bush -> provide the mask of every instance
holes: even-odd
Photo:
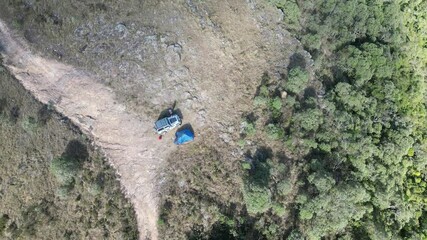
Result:
[[[296,101],[295,97],[289,96],[289,94],[286,98],[285,103],[288,108],[299,107],[299,102]]]
[[[62,186],[58,187],[58,188],[55,193],[55,194],[59,199],[64,200],[68,198],[69,196],[70,191],[70,187],[66,185]]]
[[[281,114],[282,104],[282,99],[280,97],[276,97],[270,101],[270,107],[272,114],[274,118],[279,118]]]
[[[295,113],[292,120],[295,126],[308,132],[309,131],[316,131],[323,122],[323,114],[321,110],[317,109],[306,109],[306,110],[299,112]]]
[[[2,236],[5,229],[9,220],[9,216],[7,215],[2,215],[0,218],[0,236]]]
[[[246,162],[244,162],[241,164],[243,169],[246,170],[250,170],[252,168],[250,163]]]
[[[279,127],[273,124],[268,124],[266,128],[266,131],[268,135],[270,138],[275,140],[283,138],[284,134],[284,130]]]
[[[272,206],[272,209],[273,213],[277,215],[278,216],[282,217],[284,216],[286,212],[286,209],[282,204],[276,203]]]
[[[267,86],[263,85],[260,87],[260,90],[259,95],[263,97],[268,98],[269,94],[269,90],[268,90]]]
[[[244,130],[244,134],[248,135],[246,136],[251,136],[255,134],[256,133],[256,129],[254,123],[246,122],[247,121],[243,122]]]
[[[263,187],[253,184],[252,184],[248,186],[245,186],[243,193],[244,200],[246,204],[247,210],[250,215],[255,215],[259,213],[263,213],[270,209],[271,207],[271,194],[269,190],[267,188]]]
[[[89,184],[87,188],[88,193],[94,196],[98,195],[102,193],[102,186],[99,184],[95,182],[90,184]]]
[[[301,233],[301,232],[297,230],[293,230],[288,237],[287,240],[301,240],[305,239]]]
[[[246,140],[242,139],[239,139],[237,143],[240,148],[244,148],[246,144]]]
[[[284,180],[280,182],[277,185],[277,189],[278,193],[282,196],[285,196],[292,192],[292,187],[291,183],[288,180]]]
[[[51,172],[57,179],[61,184],[66,185],[71,184],[74,178],[80,170],[81,167],[79,162],[73,159],[65,157],[59,157],[52,160],[50,167]]]
[[[309,76],[307,71],[299,67],[295,67],[290,70],[288,76],[288,80],[285,86],[286,90],[295,94],[299,94],[306,88],[309,81]]]
[[[266,106],[268,102],[268,98],[261,96],[256,96],[254,99],[254,105],[257,106]]]
[[[28,133],[32,133],[37,129],[38,125],[38,124],[35,118],[31,117],[27,117],[29,118],[24,118],[26,119],[22,121],[21,125],[24,130]]]

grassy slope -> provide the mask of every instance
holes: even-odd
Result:
[[[99,239],[103,238],[114,239],[137,239],[136,222],[132,206],[122,194],[114,172],[98,152],[92,149],[83,135],[66,121],[59,121],[60,117],[50,112],[48,108],[33,99],[4,69],[0,67],[0,205],[0,238],[15,239],[81,239],[92,238]],[[61,157],[66,158],[70,161],[79,161],[79,167],[68,184],[61,183],[50,167],[52,161]]]

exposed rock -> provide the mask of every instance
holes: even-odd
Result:
[[[281,97],[282,99],[286,99],[286,98],[288,94],[286,91],[282,91],[281,93]]]
[[[232,139],[230,135],[231,134],[226,133],[222,133],[221,135],[220,133],[220,137],[225,143],[229,143]]]

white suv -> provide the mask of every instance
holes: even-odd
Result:
[[[180,125],[181,125],[182,122],[180,118],[177,114],[173,114],[173,115],[161,119],[157,121],[156,122],[154,128],[157,133],[157,134],[162,135]]]

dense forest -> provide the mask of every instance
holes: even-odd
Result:
[[[263,77],[254,100],[254,111],[243,118],[242,137],[238,144],[243,150],[250,141],[258,144],[259,148],[236,167],[223,159],[211,161],[218,157],[214,151],[199,146],[192,150],[207,154],[199,158],[198,165],[186,166],[187,171],[178,171],[175,182],[165,200],[160,223],[166,236],[173,238],[222,239],[427,239],[427,163],[425,78],[427,59],[427,2],[407,0],[386,1],[378,0],[272,0],[284,14],[284,24],[312,56],[314,64],[310,67],[296,55],[287,70],[287,74],[279,81],[271,80],[267,72]],[[227,170],[234,169],[229,175]]]
[[[285,124],[278,123],[285,132],[283,138],[285,145],[303,165],[299,195],[305,199],[297,203],[297,220],[291,235],[300,233],[310,239],[333,236],[362,239],[389,239],[393,238],[420,239],[427,237],[426,186],[426,112],[425,83],[427,34],[425,33],[427,1],[373,1],[281,1],[275,3],[284,11],[286,24],[312,55],[315,61],[315,80],[321,82],[321,87],[315,90],[315,94],[301,93],[301,88],[288,88],[294,85],[304,84],[301,79],[290,74],[284,85],[297,104],[289,107],[292,112],[291,121]]]

